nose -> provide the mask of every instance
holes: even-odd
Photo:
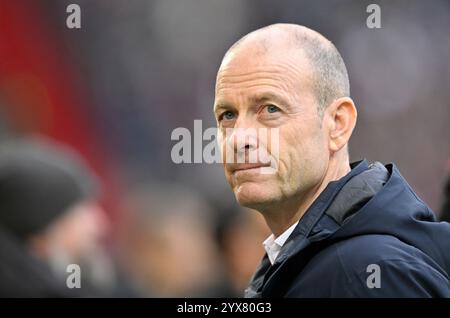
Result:
[[[231,139],[233,150],[235,154],[239,154],[241,152],[247,152],[251,150],[257,149],[258,143],[257,133],[255,128],[250,128],[238,127],[233,129]]]
[[[279,134],[277,129],[269,129],[254,122],[250,119],[239,118],[235,123],[234,128],[229,128],[225,133],[225,147],[223,155],[224,163],[231,164],[253,163],[268,164],[276,166],[279,154]],[[230,167],[235,167],[231,165]]]
[[[259,143],[257,130],[251,121],[241,117],[236,122],[233,128],[228,129],[225,133],[226,133],[226,163],[242,163],[249,162],[250,159],[254,161],[257,159],[251,159],[258,149]]]

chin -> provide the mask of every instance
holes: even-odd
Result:
[[[240,205],[248,208],[257,209],[263,207],[275,201],[275,196],[271,190],[268,187],[262,183],[250,182],[246,182],[236,186],[234,190],[235,195],[236,199]]]

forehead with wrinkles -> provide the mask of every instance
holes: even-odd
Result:
[[[217,74],[216,89],[216,93],[223,93],[230,89],[236,90],[245,90],[257,86],[265,87],[267,90],[276,89],[278,93],[283,92],[293,94],[299,93],[310,88],[312,79],[310,65],[301,47],[297,44],[291,29],[287,28],[268,27],[251,33],[240,40],[229,49],[224,58]]]
[[[216,84],[216,96],[219,100],[228,97],[226,93],[230,92],[233,98],[250,94],[248,88],[272,89],[278,89],[278,93],[291,96],[298,95],[304,96],[312,94],[318,107],[323,110],[328,104],[336,98],[350,95],[348,77],[345,65],[339,53],[333,44],[320,34],[315,31],[299,25],[285,24],[275,24],[252,32],[240,39],[228,50],[223,59],[217,75]]]

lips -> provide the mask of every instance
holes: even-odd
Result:
[[[243,163],[241,164],[229,164],[228,166],[228,170],[232,173],[238,172],[239,171],[243,171],[247,170],[260,168],[265,167],[270,167],[270,163],[266,164],[256,163],[252,164],[248,163]]]

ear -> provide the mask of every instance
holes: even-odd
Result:
[[[352,99],[348,97],[343,97],[337,99],[328,106],[325,111],[325,117],[326,115],[329,129],[329,148],[331,152],[336,152],[346,146],[350,138],[357,121],[357,111]]]

